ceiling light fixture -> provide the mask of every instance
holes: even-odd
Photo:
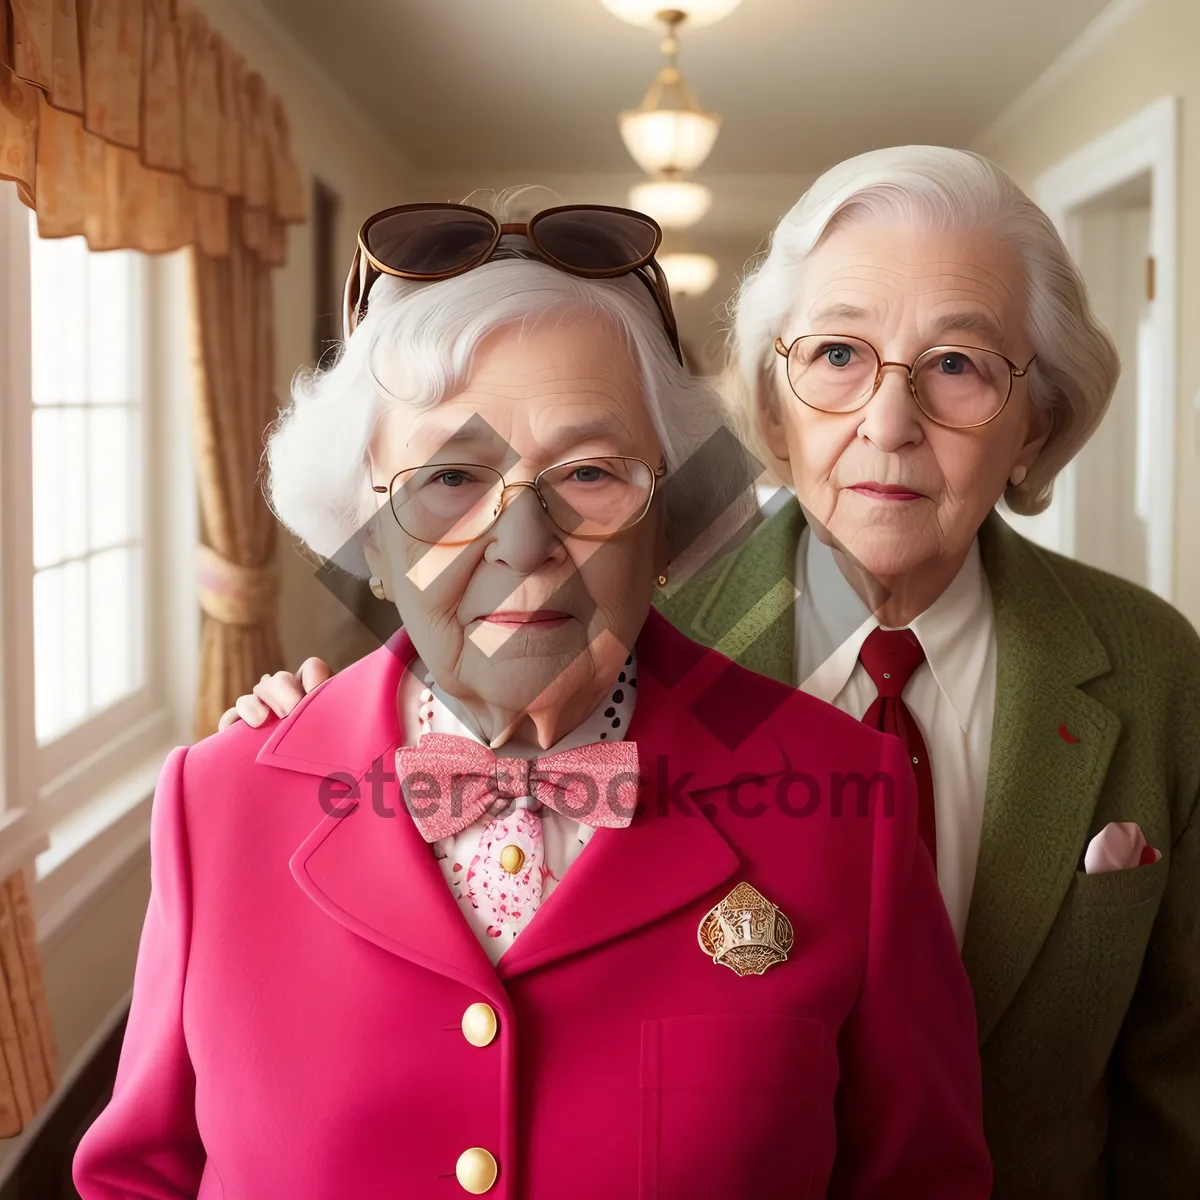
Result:
[[[652,217],[665,229],[683,229],[692,226],[704,216],[711,206],[712,194],[708,188],[700,184],[680,178],[664,178],[644,181],[631,188],[629,195],[629,206]]]
[[[679,48],[677,28],[689,15],[682,9],[664,9],[657,14],[668,29],[661,46],[666,61],[637,109],[622,111],[618,119],[621,136],[632,158],[649,175],[670,177],[695,170],[708,157],[720,130],[722,118],[701,108],[675,63]]]
[[[691,296],[700,296],[709,290],[715,281],[718,273],[718,264],[711,256],[699,253],[672,252],[658,256],[658,261],[666,276],[672,294]]]
[[[659,0],[601,0],[602,6],[615,16],[631,24],[643,27],[654,27],[662,21],[663,4]],[[699,27],[712,24],[723,19],[739,7],[741,0],[681,0],[674,7],[683,13],[690,26]]]

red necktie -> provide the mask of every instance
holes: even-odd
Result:
[[[859,658],[879,693],[863,717],[864,723],[883,732],[898,735],[908,748],[917,785],[918,805],[918,829],[936,865],[936,827],[932,770],[924,740],[915,718],[902,698],[902,693],[912,674],[925,659],[925,654],[916,636],[909,629],[887,630],[875,628],[861,646]]]

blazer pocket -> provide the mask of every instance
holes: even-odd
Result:
[[[1166,885],[1168,870],[1168,856],[1164,853],[1155,863],[1113,871],[1090,874],[1077,870],[1074,887],[1076,903],[1083,907],[1124,908],[1140,906],[1160,898]]]
[[[826,1037],[821,1021],[773,1014],[730,1013],[665,1018],[642,1023],[640,1200],[730,1200],[735,1197],[804,1199],[809,1193],[814,1163],[811,1140],[829,1138],[828,1157],[832,1159],[834,1079],[825,1061]]]
[[[1048,942],[1044,954],[1055,976],[1058,1011],[1073,1014],[1068,1026],[1060,1031],[1057,1053],[1070,1062],[1079,1079],[1102,1077],[1112,1044],[1132,1000],[1167,879],[1166,855],[1154,864],[1091,875],[1077,871],[1053,946]]]

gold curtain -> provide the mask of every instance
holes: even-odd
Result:
[[[304,180],[291,155],[286,115],[266,84],[186,0],[0,0],[0,179],[14,180],[22,202],[36,211],[41,237],[84,236],[92,250],[124,248],[153,253],[193,247],[194,424],[205,541],[200,547],[200,598],[203,627],[196,734],[212,733],[221,710],[281,660],[275,622],[274,523],[260,492],[258,467],[264,430],[274,414],[270,269],[284,262],[286,224],[305,220]],[[56,1085],[57,1067],[24,875],[18,871],[0,886],[0,1138],[23,1129]]]
[[[0,1138],[13,1137],[25,1127],[50,1096],[58,1081],[58,1063],[44,990],[38,947],[36,926],[23,873],[18,871],[0,885],[0,1008]]]
[[[277,669],[282,660],[275,620],[276,578],[274,564],[276,524],[262,497],[259,475],[263,432],[275,415],[271,271],[236,241],[225,257],[214,257],[197,248],[192,255],[192,293],[195,313],[193,366],[195,377],[194,441],[203,517],[209,545],[200,547],[200,597],[203,614],[200,681],[195,727],[197,738],[215,731],[220,714],[267,671]]]
[[[22,200],[37,212],[42,237],[84,235],[92,249],[132,248],[150,253],[195,244],[211,257],[225,257],[239,241],[268,266],[284,262],[286,223],[304,220],[306,204],[302,176],[290,153],[288,124],[281,103],[198,11],[174,0],[0,0],[0,177],[15,180]]]

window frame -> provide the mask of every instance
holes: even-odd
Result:
[[[117,863],[98,860],[119,850],[123,863],[148,835],[150,780],[170,747],[189,741],[200,618],[196,600],[194,554],[198,521],[190,443],[190,409],[188,251],[144,258],[142,265],[141,494],[143,685],[40,747],[37,742],[34,705],[32,379],[28,209],[18,201],[14,186],[0,181],[0,680],[0,878],[36,859],[33,872],[35,910],[55,909],[60,919],[85,902],[98,878]]]
[[[160,493],[157,484],[158,445],[157,414],[149,401],[153,382],[152,324],[154,272],[152,261],[144,255],[135,260],[138,279],[137,310],[133,315],[140,326],[138,365],[139,464],[141,477],[139,483],[138,544],[142,555],[139,604],[144,619],[137,634],[142,644],[139,649],[143,666],[141,685],[105,708],[56,735],[37,749],[40,790],[50,788],[67,797],[79,792],[79,787],[62,786],[84,762],[100,775],[93,781],[98,787],[112,782],[123,770],[120,758],[140,749],[134,730],[145,725],[161,706],[161,648],[153,634],[153,614],[160,608],[155,592],[158,546],[150,525],[154,497]],[[36,577],[38,568],[30,563],[31,577]],[[86,558],[96,553],[89,547]]]

